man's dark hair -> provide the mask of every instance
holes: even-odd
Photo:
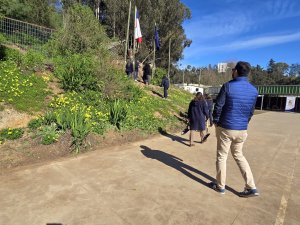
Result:
[[[251,66],[248,62],[240,61],[236,64],[235,68],[237,71],[238,76],[248,76],[248,75],[250,72]]]

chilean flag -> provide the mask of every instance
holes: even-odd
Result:
[[[136,11],[135,9],[136,13],[135,18],[135,24],[134,37],[137,42],[137,43],[141,43],[142,41],[142,36],[140,26],[138,12],[136,8],[135,7]]]

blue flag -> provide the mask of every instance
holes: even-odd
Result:
[[[158,30],[156,26],[155,27],[155,36],[154,34],[155,42],[156,50],[159,50],[160,48],[160,41],[158,33]]]

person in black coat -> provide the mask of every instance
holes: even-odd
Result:
[[[168,96],[168,91],[170,83],[168,78],[166,77],[168,76],[163,76],[161,85],[164,89],[164,97],[162,97],[166,99]]]
[[[135,62],[135,66],[133,74],[134,74],[134,80],[137,81],[139,69],[140,64],[139,60],[136,60]]]
[[[134,70],[133,69],[133,63],[129,60],[128,60],[125,67],[125,71],[128,77],[130,78],[131,77]]]
[[[152,73],[150,64],[147,62],[143,68],[143,77],[144,83],[148,85],[150,84],[151,74]]]
[[[213,125],[213,115],[212,117],[213,109],[213,102],[212,97],[208,94],[206,94],[204,95],[208,106],[209,116],[210,127],[214,126]]]
[[[205,141],[204,137],[205,137],[206,126],[206,122],[209,117],[208,107],[204,97],[201,92],[198,92],[193,100],[190,102],[188,112],[188,117],[190,125],[190,146],[194,146],[193,141],[193,136],[195,131],[199,131],[200,132],[201,144]]]

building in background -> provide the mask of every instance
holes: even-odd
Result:
[[[228,64],[226,63],[218,63],[218,73],[225,73],[228,67]]]
[[[195,93],[200,92],[203,94],[204,94],[204,89],[208,86],[202,85],[200,83],[200,87],[199,84],[189,84],[183,83],[185,84],[179,83],[181,84],[175,84],[173,85],[179,88],[181,88],[193,94],[197,94]]]

